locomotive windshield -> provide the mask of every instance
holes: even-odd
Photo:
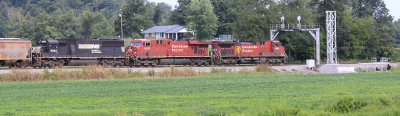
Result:
[[[137,46],[141,46],[142,44],[142,42],[132,42],[131,45]]]

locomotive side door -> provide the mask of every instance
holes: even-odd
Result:
[[[70,44],[71,55],[77,54],[76,53],[76,49],[74,44]]]
[[[151,47],[151,42],[149,41],[150,42],[145,42],[143,43],[145,48],[144,47],[145,51],[147,58],[149,56],[149,52]]]
[[[259,47],[259,52],[260,50],[259,55],[262,56],[265,50],[264,51],[265,47],[265,41],[261,41]]]
[[[208,56],[212,56],[212,45],[210,43],[208,46]]]

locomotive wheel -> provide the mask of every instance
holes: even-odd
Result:
[[[204,64],[204,66],[208,66],[208,62],[202,63]]]
[[[196,62],[197,66],[201,67],[202,65],[203,64],[199,61]]]
[[[106,60],[102,60],[101,63],[102,66],[106,67],[108,65]]]

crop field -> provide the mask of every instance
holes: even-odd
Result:
[[[146,115],[150,116],[157,115],[238,115],[400,115],[400,72],[388,72],[386,73],[375,73],[341,74],[333,75],[311,74],[306,75],[298,74],[283,74],[261,75],[254,74],[248,75],[226,76],[207,76],[193,77],[159,78],[114,79],[108,80],[51,81],[31,82],[0,82],[0,115]]]

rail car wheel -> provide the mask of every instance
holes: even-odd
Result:
[[[21,68],[21,64],[22,63],[18,62],[14,64],[15,66],[13,67]]]

